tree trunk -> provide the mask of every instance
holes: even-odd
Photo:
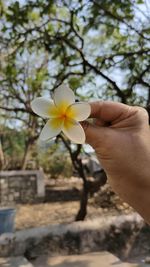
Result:
[[[2,143],[0,139],[0,169],[1,171],[4,167],[4,162],[5,164],[4,158],[4,154],[2,146]]]
[[[77,158],[76,161],[77,164],[76,164],[79,176],[82,178],[83,182],[83,188],[81,197],[80,202],[80,208],[75,218],[75,221],[79,221],[82,220],[82,222],[85,218],[87,213],[88,195],[88,185],[86,177],[84,170],[84,165],[83,167],[82,160],[79,158]]]
[[[83,183],[83,188],[81,197],[80,202],[80,208],[75,218],[75,221],[81,221],[81,220],[83,221],[85,219],[87,212],[88,196],[88,191],[87,184],[85,183]]]
[[[149,87],[148,92],[147,105],[150,105],[150,89]]]
[[[30,141],[28,139],[28,142],[26,142],[26,145],[23,157],[21,167],[22,170],[25,170],[27,166],[27,164],[29,157],[30,149],[32,145]]]
[[[79,144],[78,143],[76,151],[73,152],[70,145],[63,137],[64,136],[60,136],[66,148],[68,149],[72,163],[72,164],[74,168],[78,173],[80,178],[82,178],[83,182],[83,188],[81,197],[80,202],[80,208],[75,218],[75,222],[76,221],[84,220],[86,216],[87,212],[88,196],[88,186],[86,176],[84,170],[84,166],[83,166],[81,158],[80,159],[79,155],[81,151],[82,146]]]

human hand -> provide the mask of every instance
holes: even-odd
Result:
[[[148,121],[148,114],[143,108],[130,106],[119,103],[111,102],[104,102],[99,101],[91,103],[91,118],[94,119],[92,124],[84,122],[83,126],[85,131],[87,143],[89,143],[95,150],[99,159],[103,166],[107,174],[108,180],[114,190],[126,201],[138,211],[148,220],[150,221],[150,214],[149,210],[150,202],[150,133]],[[148,207],[148,210],[145,208]]]

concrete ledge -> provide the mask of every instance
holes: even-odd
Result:
[[[146,267],[146,265],[129,263],[130,262],[124,262],[120,261],[117,257],[106,251],[102,251],[104,252],[93,253],[89,253],[81,255],[62,256],[52,257],[48,257],[44,256],[40,257],[35,261],[32,263],[37,267],[55,267],[53,266],[62,267],[88,267],[116,267]]]
[[[56,255],[77,254],[85,253],[93,251],[108,250],[114,253],[118,252],[120,257],[122,252],[125,248],[127,242],[133,239],[133,232],[138,231],[143,226],[143,221],[141,217],[134,213],[130,215],[111,216],[113,217],[97,219],[89,221],[81,222],[76,222],[69,224],[63,225],[65,224],[54,225],[47,227],[42,227],[19,231],[14,234],[4,234],[0,236],[0,257],[27,255],[27,258],[32,258],[36,257],[40,254],[48,254],[52,256]]]
[[[24,257],[18,257],[0,258],[0,267],[30,267],[41,267],[69,267],[73,266],[80,267],[101,267],[99,266],[106,267],[110,267],[114,266],[121,267],[147,267],[149,266],[142,263],[137,264],[135,263],[124,262],[120,261],[117,257],[110,253],[106,251],[102,251],[104,252],[90,253],[79,255],[64,256],[50,257],[45,255],[39,256],[36,260],[32,261],[32,264],[27,261]]]
[[[27,261],[24,257],[10,257],[8,258],[0,258],[0,267],[33,267],[33,265]]]

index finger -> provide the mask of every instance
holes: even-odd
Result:
[[[105,122],[112,122],[118,120],[120,117],[120,119],[125,116],[126,117],[129,112],[129,110],[132,108],[129,106],[121,103],[109,101],[95,101],[90,103],[91,109],[91,113],[90,117],[93,118],[95,118],[103,120]]]

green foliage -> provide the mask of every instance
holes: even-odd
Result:
[[[59,85],[64,82],[68,82],[71,87],[76,93],[78,99],[85,100],[97,98],[116,100],[124,103],[146,105],[150,100],[150,84],[149,73],[150,69],[149,48],[150,35],[149,20],[149,11],[143,0],[98,0],[90,1],[86,0],[66,1],[42,0],[8,1],[2,0],[0,3],[0,38],[1,42],[0,47],[0,89],[1,93],[0,100],[0,105],[2,117],[5,120],[6,126],[12,124],[12,120],[17,122],[19,129],[25,129],[26,137],[26,145],[28,140],[33,146],[43,125],[43,121],[34,116],[31,110],[30,103],[36,97],[42,95],[50,96],[52,91]],[[17,138],[16,145],[10,143],[11,150],[18,151],[20,144]],[[57,172],[61,172],[62,165],[57,162],[61,159],[56,157]],[[7,149],[5,154],[10,155]],[[48,163],[44,168],[47,170]],[[21,150],[25,148],[23,144]]]
[[[39,166],[41,166],[46,174],[48,174],[50,177],[57,178],[60,176],[65,177],[70,177],[72,174],[72,165],[69,157],[67,153],[63,151],[58,151],[58,148],[55,152],[55,148],[52,147],[45,151],[39,153],[38,158]]]
[[[71,88],[75,90],[75,89],[79,88],[81,84],[81,80],[77,77],[71,77],[68,82]]]
[[[8,80],[12,85],[12,79],[15,88],[19,87],[21,82],[21,87],[29,88],[22,90],[20,98],[26,101],[27,95],[23,92],[28,89],[33,96],[42,94],[44,88],[48,89],[47,84],[52,89],[61,83],[66,80],[74,90],[80,87],[85,88],[90,75],[93,83],[98,74],[100,78],[98,83],[102,84],[101,78],[105,79],[105,95],[110,87],[112,91],[112,95],[119,97],[120,101],[128,103],[133,96],[134,86],[139,83],[147,90],[149,90],[149,81],[147,77],[149,62],[147,54],[149,52],[148,45],[150,38],[147,16],[140,9],[144,2],[140,0],[124,1],[117,0],[111,1],[96,0],[89,3],[87,0],[81,1],[76,1],[76,5],[71,1],[36,1],[32,0],[23,2],[17,1],[10,2],[6,7],[4,0],[3,3],[1,26],[3,32],[2,43],[7,44],[14,51],[9,58],[2,70]],[[118,82],[116,76],[111,77],[110,73],[114,72],[116,68],[122,70],[122,85],[116,86]],[[8,86],[1,81],[3,88],[9,90]],[[124,84],[128,90],[128,94],[124,94]],[[143,14],[141,20],[138,19],[139,13]],[[132,78],[133,71],[135,71],[134,82]],[[23,80],[21,76],[25,74],[27,77]],[[142,61],[143,70],[140,70],[140,65]],[[29,57],[33,59],[26,61],[24,59]],[[103,74],[105,71],[107,74],[105,78]],[[38,61],[41,62],[40,70]],[[34,64],[31,71],[30,65]],[[117,60],[120,54],[122,58]],[[142,78],[138,79],[141,74]]]
[[[25,131],[18,131],[14,129],[12,129],[8,127],[3,127],[1,124],[0,128],[1,130],[1,134],[0,136],[3,150],[5,154],[5,168],[8,169],[19,169],[21,168],[22,160],[24,154],[25,144],[25,139],[26,135]]]

